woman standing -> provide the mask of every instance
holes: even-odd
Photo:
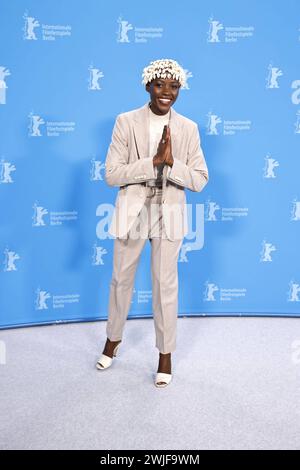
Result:
[[[110,288],[109,311],[106,330],[107,338],[103,352],[97,363],[97,368],[101,370],[110,366],[120,344],[131,301],[136,270],[141,253],[148,238],[151,245],[152,302],[157,349],[159,350],[159,362],[154,384],[158,387],[164,387],[169,384],[172,378],[171,367],[171,353],[176,349],[176,330],[178,303],[178,277],[177,262],[183,239],[187,232],[187,221],[185,188],[200,192],[208,181],[208,170],[200,144],[200,137],[197,124],[193,121],[171,109],[178,97],[180,88],[185,85],[186,77],[184,70],[174,59],[162,59],[151,62],[143,71],[142,82],[150,96],[150,101],[140,108],[128,112],[122,113],[117,116],[106,160],[105,179],[110,186],[120,186],[109,232],[116,237],[114,244],[113,274]]]

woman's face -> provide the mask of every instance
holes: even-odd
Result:
[[[179,81],[174,79],[160,78],[156,78],[146,85],[146,89],[149,93],[151,98],[151,110],[156,114],[163,115],[167,113],[176,100],[179,93],[180,85]]]

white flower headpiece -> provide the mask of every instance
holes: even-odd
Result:
[[[186,76],[185,72],[181,66],[174,60],[170,59],[159,59],[161,60],[151,61],[149,65],[143,69],[142,78],[143,76],[142,84],[146,85],[149,82],[156,78],[172,78],[178,80],[182,87],[186,82]]]

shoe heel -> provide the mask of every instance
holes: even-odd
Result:
[[[117,354],[120,343],[115,347],[115,348],[113,352],[113,357],[111,358],[110,357],[103,354],[102,354],[97,363],[96,366],[97,369],[102,370],[107,368],[110,367],[113,361],[113,359]]]

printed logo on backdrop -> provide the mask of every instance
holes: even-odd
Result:
[[[266,80],[266,88],[269,89],[279,88],[278,79],[279,77],[283,75],[283,73],[281,69],[277,67],[275,67],[271,64],[269,64],[268,69],[268,74]]]
[[[300,201],[299,201],[296,199],[295,198],[292,202],[291,219],[289,220],[294,221],[299,221],[300,219]]]
[[[101,90],[101,87],[99,83],[100,78],[104,77],[104,76],[103,72],[99,69],[93,66],[93,64],[91,64],[88,69],[89,71],[88,86],[88,90],[94,91],[99,90]]]
[[[97,243],[94,243],[93,247],[92,264],[93,265],[104,265],[103,257],[106,253],[107,255],[107,251],[104,247],[98,246],[97,247]]]
[[[131,304],[136,305],[136,304],[149,303],[152,301],[152,290],[142,290],[134,288],[133,291],[131,300]]]
[[[32,221],[32,226],[37,227],[49,225],[53,226],[56,225],[61,225],[65,222],[78,219],[78,211],[50,211],[44,207],[39,205],[36,201],[33,206],[34,212],[32,217],[33,223]],[[45,221],[46,215],[50,214],[49,215],[46,220],[50,219],[48,223]]]
[[[79,303],[80,298],[80,294],[51,295],[50,293],[45,290],[43,290],[39,287],[36,291],[35,301],[34,302],[36,310],[46,310],[50,307],[54,309],[60,308],[64,308],[66,304]],[[52,305],[50,300],[52,296]]]
[[[245,297],[247,290],[246,288],[223,288],[212,282],[206,280],[203,299],[208,302],[213,302],[218,300],[223,301],[231,301],[238,298]]]
[[[0,104],[6,104],[6,91],[8,87],[6,81],[5,82],[6,77],[11,75],[10,70],[3,66],[0,66]]]
[[[131,304],[134,304],[136,301],[135,296],[136,298],[136,290],[134,286],[131,299]]]
[[[190,89],[188,81],[188,79],[193,77],[193,76],[192,72],[187,69],[183,68],[183,69],[185,73],[186,80],[185,85],[181,86],[180,90],[188,90]]]
[[[291,96],[291,100],[294,105],[299,105],[300,103],[300,80],[294,80],[292,83],[291,88],[294,90]],[[296,120],[294,125],[295,131],[296,134],[300,134],[300,108],[296,113]]]
[[[220,134],[225,135],[234,135],[238,132],[247,131],[251,130],[252,120],[224,120],[219,116],[210,111],[207,115],[208,116],[208,120],[206,128],[206,135],[218,135]]]
[[[193,250],[190,244],[188,243],[183,243],[180,250],[178,260],[178,262],[188,262],[188,260],[187,253]]]
[[[270,156],[268,154],[265,158],[265,165],[263,171],[263,178],[276,178],[276,176],[274,170],[277,167],[279,167],[279,162]]]
[[[71,121],[72,122],[60,121],[45,121],[40,115],[34,114],[32,111],[29,115],[28,136],[33,137],[40,137],[44,135],[48,137],[56,137],[76,131],[75,130],[75,122]],[[45,123],[45,131],[43,127],[42,127]]]
[[[39,20],[34,17],[29,15],[27,11],[23,15],[24,22],[23,31],[23,40],[36,40],[40,39],[48,41],[54,41],[59,38],[70,37],[72,29],[70,25],[60,25],[40,24]]]
[[[0,183],[4,183],[2,184],[8,183],[12,183],[14,182],[11,175],[16,169],[16,166],[13,164],[7,161],[3,158],[2,157],[0,164]]]
[[[272,262],[271,252],[272,254],[272,252],[277,250],[275,246],[271,243],[264,240],[263,239],[262,245],[262,249],[260,253],[260,262]]]
[[[146,43],[150,40],[161,39],[163,35],[163,28],[155,26],[151,27],[143,27],[133,26],[128,20],[124,19],[120,16],[117,21],[118,23],[118,28],[116,32],[117,36],[117,42],[122,43],[129,43],[133,41],[135,43]]]
[[[254,26],[224,26],[220,21],[215,19],[211,16],[208,21],[209,25],[207,36],[207,42],[212,43],[218,43],[223,42],[228,43],[237,42],[240,40],[252,38],[254,34]]]
[[[299,284],[293,280],[291,280],[289,285],[289,289],[287,294],[289,303],[290,302],[300,302],[300,284]]]
[[[143,304],[148,303],[152,301],[152,290],[142,290],[138,289],[137,292],[137,298],[136,300],[138,304],[145,303]]]
[[[210,222],[221,221],[232,221],[240,217],[244,217],[248,216],[248,207],[242,207],[244,208],[236,207],[221,207],[217,202],[212,200],[209,197],[206,202],[205,216],[205,220]]]
[[[101,171],[105,169],[105,163],[99,160],[96,160],[96,158],[94,156],[91,160],[90,179],[90,181],[103,181],[103,177],[101,173]]]
[[[16,260],[20,259],[20,258],[19,254],[12,250],[6,247],[4,251],[4,260],[3,264],[4,266],[3,271],[9,272],[10,271],[16,271],[17,269],[15,262]]]

